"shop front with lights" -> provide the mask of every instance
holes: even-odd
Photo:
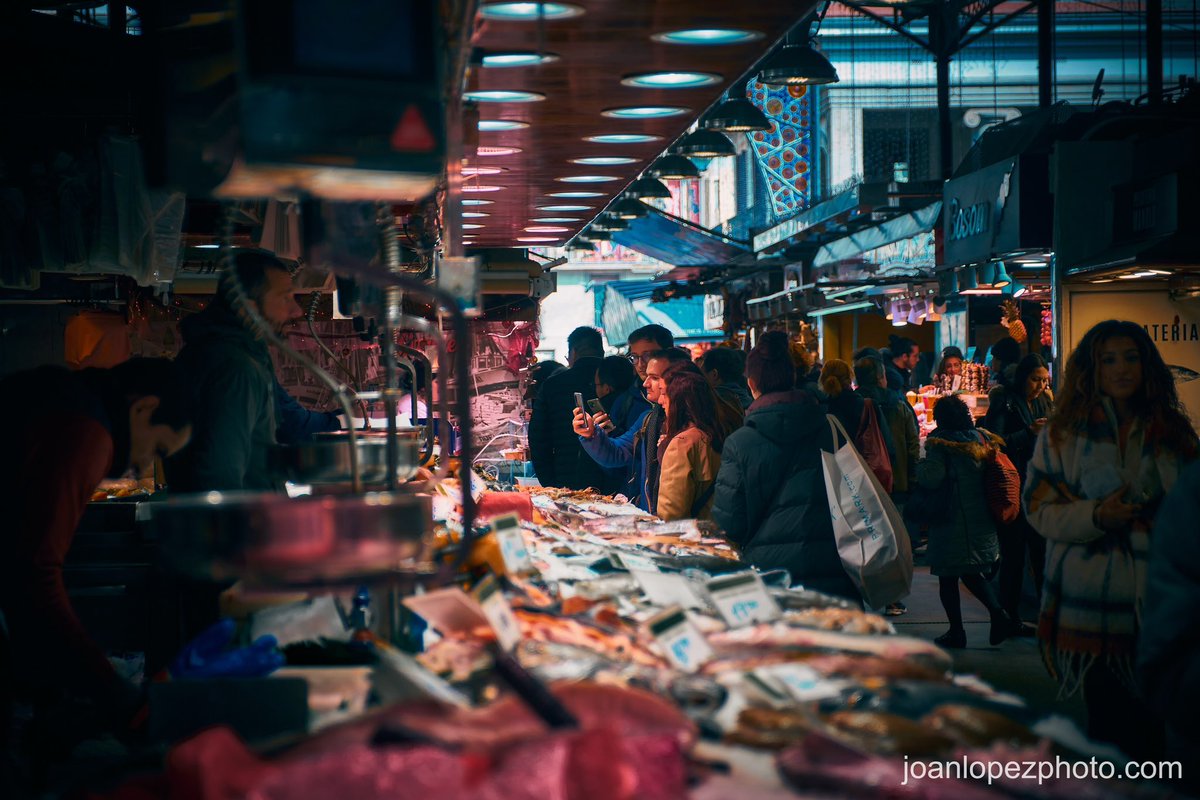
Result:
[[[863,347],[884,347],[893,333],[915,340],[923,352],[930,352],[938,345],[936,327],[946,310],[945,299],[937,294],[933,268],[937,262],[937,227],[942,201],[935,202],[823,244],[810,262],[813,286],[820,297],[820,305],[807,313],[815,320],[821,337],[823,358],[851,360],[854,352]]]
[[[1061,355],[1069,354],[1092,326],[1106,319],[1132,320],[1142,325],[1154,342],[1175,379],[1180,398],[1196,425],[1200,423],[1200,231],[1193,220],[1200,203],[1200,160],[1194,143],[1200,139],[1200,121],[1181,119],[1117,141],[1085,140],[1067,143],[1055,152],[1056,242],[1056,303],[1058,311]],[[1105,170],[1095,170],[1095,163],[1105,163]]]
[[[996,157],[1007,148],[984,136],[966,159],[958,175],[945,183],[942,228],[944,251],[938,267],[938,294],[950,301],[941,325],[940,347],[957,346],[969,361],[986,364],[990,347],[1005,336],[1016,340],[1024,353],[1038,353],[1050,357],[1053,345],[1053,317],[1051,307],[1051,266],[1053,262],[1053,199],[1050,193],[1048,165],[1049,134],[1033,129],[1020,138],[1016,132],[999,130],[996,137],[1029,148],[1015,155]]]

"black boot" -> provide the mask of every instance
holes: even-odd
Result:
[[[966,647],[966,637],[964,628],[951,628],[947,633],[935,638],[934,642],[942,648],[961,649]]]

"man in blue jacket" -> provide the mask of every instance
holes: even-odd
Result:
[[[654,352],[645,364],[646,378],[642,384],[651,408],[642,414],[625,433],[615,438],[609,438],[601,427],[609,418],[604,414],[593,416],[576,411],[573,427],[585,452],[600,465],[607,468],[633,466],[634,479],[632,488],[636,493],[635,505],[651,513],[655,513],[657,502],[658,476],[657,445],[663,421],[662,407],[658,403],[666,387],[662,374],[671,363],[691,360],[686,352],[677,349]]]

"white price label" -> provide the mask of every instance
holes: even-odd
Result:
[[[714,653],[707,641],[688,618],[685,611],[680,606],[674,606],[648,621],[649,629],[671,663],[678,668],[686,672],[696,672]]]
[[[637,570],[648,572],[659,572],[661,571],[654,559],[641,555],[624,551],[613,551],[610,555],[610,561],[615,556],[619,561],[619,565],[630,571]]]
[[[474,590],[475,597],[488,621],[496,634],[498,642],[504,650],[511,652],[521,639],[520,626],[509,604],[494,577],[489,574]]]
[[[784,663],[756,669],[751,673],[762,682],[781,689],[796,702],[812,702],[837,697],[846,685],[846,681],[827,678],[808,666],[797,663]]]
[[[511,574],[518,574],[533,571],[533,564],[520,523],[519,517],[515,514],[507,514],[491,520],[490,526],[497,540],[506,569]]]
[[[759,575],[755,572],[745,572],[710,579],[706,584],[713,603],[729,627],[739,627],[760,622],[768,622],[778,619],[781,615],[779,607],[767,591]]]

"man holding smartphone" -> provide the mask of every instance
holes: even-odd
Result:
[[[598,330],[588,327],[578,327],[568,337],[568,367],[547,379],[534,402],[529,429],[529,445],[534,469],[541,485],[571,489],[602,488],[606,478],[604,470],[584,452],[571,427],[576,408],[586,409],[586,402],[596,397],[594,377],[603,357],[603,340]]]

